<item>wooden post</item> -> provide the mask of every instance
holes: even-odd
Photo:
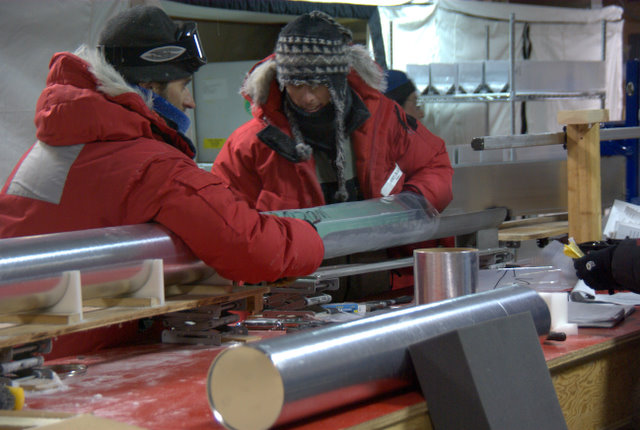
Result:
[[[563,111],[558,112],[558,123],[566,125],[567,145],[567,175],[569,236],[574,238],[578,243],[590,241],[598,241],[602,239],[602,210],[600,158],[600,130],[599,123],[608,120],[608,110],[599,110]]]

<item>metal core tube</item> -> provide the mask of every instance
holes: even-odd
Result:
[[[414,376],[408,350],[409,346],[447,332],[486,321],[526,312],[530,312],[539,335],[548,334],[550,327],[550,313],[544,301],[534,290],[520,286],[512,286],[434,303],[388,312],[341,324],[336,324],[228,349],[219,354],[210,367],[207,380],[208,399],[215,418],[230,429],[264,429],[369,398],[409,384]]]
[[[174,236],[159,224],[148,224],[114,227],[5,239],[0,240],[0,313],[27,311],[54,305],[62,296],[66,287],[62,281],[66,271],[77,270],[81,272],[82,294],[84,299],[99,297],[113,297],[135,291],[142,286],[147,274],[144,262],[151,259],[163,259],[165,284],[186,283],[204,279],[213,275],[214,270],[195,257],[182,241]]]
[[[130,293],[141,287],[146,275],[145,260],[163,259],[165,285],[190,283],[210,278],[216,271],[194,256],[184,242],[159,224],[148,223],[136,225],[103,228],[6,239],[0,239],[0,313],[13,313],[49,307],[58,302],[65,292],[64,272],[76,270],[81,271],[82,298],[113,297]],[[325,244],[325,258],[372,250],[458,234],[462,234],[497,226],[505,217],[506,209],[498,208],[474,213],[433,217],[423,209],[424,197],[399,196],[376,200],[338,204],[305,210],[289,211],[281,216],[305,216],[309,214],[328,213],[332,216],[319,223],[318,229]],[[380,214],[380,207],[393,207],[394,211]]]

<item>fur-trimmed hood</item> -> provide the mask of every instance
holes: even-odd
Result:
[[[239,92],[254,105],[262,105],[266,103],[268,99],[271,86],[276,79],[276,69],[275,56],[272,54],[254,66],[247,75]],[[349,46],[349,60],[351,68],[350,75],[355,73],[363,80],[365,84],[381,92],[386,91],[386,82],[384,72],[374,61],[364,46],[356,44]]]
[[[37,102],[35,119],[37,139],[49,145],[60,146],[98,142],[121,141],[129,141],[141,138],[147,138],[164,141],[192,158],[194,153],[189,144],[178,132],[169,126],[153,109],[152,99],[128,83],[104,58],[98,50],[83,45],[73,54],[66,52],[58,52],[52,57],[46,85]]]
[[[96,48],[91,48],[86,45],[81,45],[73,54],[86,61],[89,65],[89,70],[94,76],[97,82],[97,90],[112,97],[116,97],[122,94],[131,92],[139,95],[150,109],[153,109],[153,102],[150,94],[145,95],[142,91],[130,85],[124,78],[104,57]]]
[[[313,148],[305,138],[287,105],[282,103],[283,87],[279,81],[275,53],[254,66],[255,67],[247,74],[240,93],[251,103],[253,116],[268,125],[258,133],[258,137],[268,146],[285,158],[293,162],[298,162],[311,159]],[[346,179],[344,175],[345,150],[350,134],[349,128],[356,129],[370,117],[370,112],[363,100],[371,100],[382,97],[381,93],[386,87],[385,75],[380,67],[376,64],[362,45],[348,45],[346,56],[350,71],[346,77],[350,93],[351,107],[348,112],[345,108],[345,99],[337,100],[335,83],[328,85],[335,110],[334,121],[335,141],[330,143],[335,145],[335,154],[333,162],[337,180],[337,190],[334,197],[337,202],[349,200],[349,194],[346,188]],[[345,123],[348,115],[350,119],[350,124]],[[341,72],[347,69],[340,65]]]

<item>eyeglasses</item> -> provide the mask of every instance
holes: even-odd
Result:
[[[196,23],[190,21],[184,23],[179,29],[176,34],[176,42],[140,47],[99,46],[107,59],[111,64],[132,67],[156,65],[165,63],[178,63],[184,66],[189,73],[193,73],[208,62],[204,53],[197,29]]]

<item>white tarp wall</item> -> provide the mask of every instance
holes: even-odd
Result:
[[[405,69],[407,64],[427,64],[433,62],[453,62],[485,59],[487,26],[489,33],[490,59],[508,59],[509,15],[514,12],[517,21],[529,21],[532,49],[531,60],[601,60],[601,22],[606,19],[607,92],[606,103],[612,120],[622,118],[623,95],[622,34],[622,9],[612,6],[595,10],[555,8],[455,0],[441,0],[430,6],[379,7],[385,40],[390,41],[389,30],[393,26],[393,44],[386,46],[388,64],[398,69]],[[45,84],[50,58],[57,51],[73,51],[82,43],[95,44],[102,26],[113,15],[137,3],[158,3],[153,0],[0,0],[0,75],[0,180],[3,185],[14,165],[35,140],[34,114],[36,101]],[[454,162],[503,160],[505,155],[500,151],[474,153],[469,147],[470,139],[477,136],[511,134],[511,112],[507,102],[451,104],[441,103],[427,106],[426,125],[446,140],[449,145],[459,145],[464,151],[450,150]],[[528,132],[556,131],[560,129],[555,120],[557,109],[599,108],[599,100],[572,100],[574,101],[527,102]],[[521,59],[523,24],[518,22],[515,33],[516,52]],[[517,159],[527,158],[529,150],[541,150],[550,155],[554,148],[543,147],[518,150]],[[555,149],[560,156],[565,156],[561,149]]]
[[[0,184],[4,184],[13,167],[22,155],[35,141],[34,115],[36,102],[45,85],[49,62],[54,53],[64,51],[72,52],[83,43],[94,45],[105,22],[112,16],[138,2],[131,0],[1,0],[0,5],[0,60],[0,149]]]
[[[602,33],[603,21],[606,21],[606,62],[605,66],[606,92],[605,107],[609,110],[610,120],[623,120],[624,96],[623,92],[622,9],[616,6],[594,9],[561,8],[459,0],[437,0],[431,5],[412,5],[380,8],[383,34],[388,67],[406,71],[407,64],[451,63],[485,60],[509,60],[509,22],[511,14],[515,14],[515,60],[522,60],[523,30],[525,20],[529,25],[529,37],[532,48],[529,60],[601,61],[603,52]],[[474,152],[470,147],[472,137],[491,135],[511,135],[512,120],[510,102],[469,102],[465,103],[435,103],[426,105],[425,125],[448,142],[451,159],[455,164],[566,157],[562,148],[548,146],[531,148]],[[558,110],[597,109],[601,108],[599,99],[558,99],[551,101],[526,101],[528,133],[561,131],[562,127],[557,122],[556,117]],[[520,132],[520,103],[516,103],[516,134]]]

